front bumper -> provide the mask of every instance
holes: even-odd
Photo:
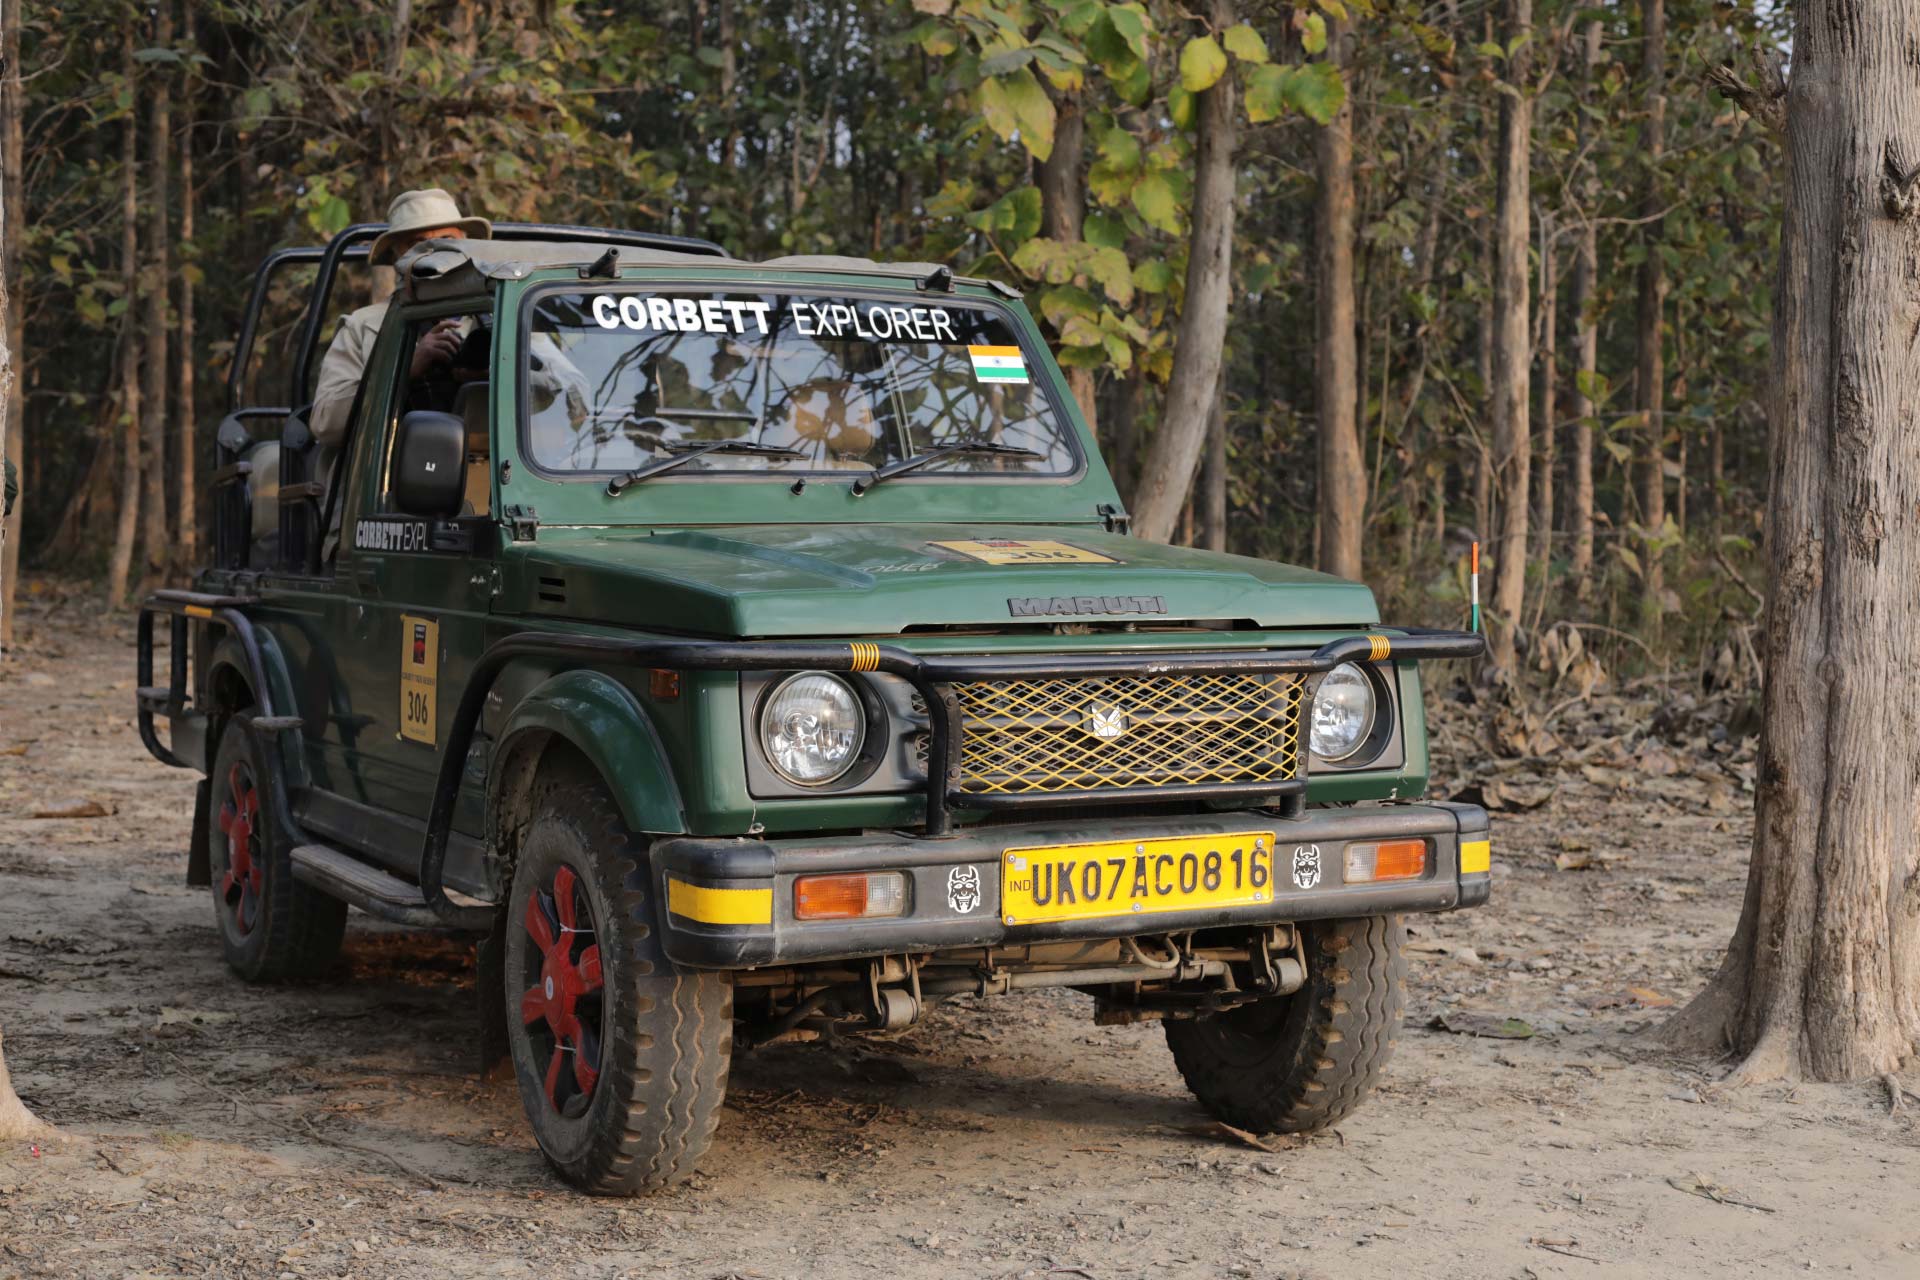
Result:
[[[1399,913],[1436,912],[1483,904],[1490,895],[1488,814],[1477,806],[1438,802],[1311,809],[1292,819],[1265,812],[1240,812],[1094,823],[1053,821],[968,828],[941,839],[891,832],[823,839],[667,838],[652,845],[652,872],[664,909],[665,950],[677,963],[698,968],[730,969],[1066,939],[1107,938],[1216,927]],[[1006,850],[1048,845],[1223,834],[1274,829],[1278,856],[1307,845],[1319,846],[1319,864],[1332,870],[1310,889],[1279,884],[1271,903],[1009,926],[1000,910],[1002,857]],[[805,873],[902,870],[910,879],[910,914],[892,919],[799,922],[793,916],[793,880]],[[1414,837],[1428,840],[1428,866],[1422,878],[1397,882],[1346,884],[1339,879],[1347,844]],[[955,873],[978,886],[977,899],[963,912],[950,903],[949,877]]]

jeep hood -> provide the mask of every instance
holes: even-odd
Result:
[[[1145,624],[1229,620],[1266,628],[1368,626],[1378,622],[1376,604],[1366,586],[1279,563],[1151,543],[1085,526],[831,525],[812,524],[665,530],[541,530],[538,542],[511,547],[501,610],[729,638],[876,635],[934,626],[1003,627],[1013,624],[1134,621]]]

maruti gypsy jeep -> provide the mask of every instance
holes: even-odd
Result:
[[[349,905],[388,921],[471,932],[479,939],[482,1056],[511,1062],[536,1141],[558,1175],[584,1192],[625,1193],[683,1179],[709,1148],[736,1044],[907,1027],[941,999],[1057,986],[1089,992],[1100,1024],[1159,1020],[1185,1083],[1220,1121],[1254,1132],[1316,1130],[1355,1109],[1386,1063],[1403,1007],[1403,915],[1483,904],[1490,893],[1489,820],[1480,807],[1422,800],[1428,766],[1419,663],[1481,653],[1477,634],[1383,627],[1366,586],[1274,563],[1140,541],[1061,375],[1016,292],[939,267],[811,257],[741,262],[704,242],[594,228],[503,225],[493,241],[427,242],[405,257],[342,449],[330,455],[304,426],[315,362],[378,224],[264,263],[237,347],[215,465],[215,561],[186,589],[157,592],[140,614],[139,723],[154,755],[200,772],[188,880],[209,887],[226,963],[249,982],[323,973],[338,954]],[[453,366],[410,377],[411,344],[448,319],[466,335]],[[168,678],[153,676],[159,618],[169,625]],[[277,328],[263,314],[293,297],[297,321]]]

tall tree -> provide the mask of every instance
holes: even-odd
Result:
[[[144,339],[145,379],[143,388],[142,535],[146,568],[151,575],[165,571],[171,558],[166,482],[169,469],[167,394],[171,371],[169,359],[170,229],[170,176],[172,168],[171,76],[163,59],[146,64],[149,81],[148,168],[149,263],[142,282],[146,311]],[[153,47],[171,53],[173,16],[170,0],[160,0],[154,11]]]
[[[1362,541],[1366,475],[1358,424],[1359,358],[1355,316],[1353,134],[1354,108],[1350,96],[1333,120],[1315,136],[1317,184],[1315,197],[1316,309],[1314,387],[1318,430],[1316,503],[1319,539],[1318,565],[1323,571],[1355,580],[1362,576]],[[1346,65],[1350,40],[1349,23],[1339,19],[1330,24],[1325,59],[1336,67]]]
[[[1666,130],[1665,58],[1667,35],[1665,0],[1642,0],[1642,77],[1645,100],[1645,118],[1640,148],[1645,168],[1641,207],[1643,257],[1640,268],[1637,311],[1636,404],[1643,426],[1640,461],[1642,521],[1652,540],[1646,550],[1647,604],[1656,619],[1663,608],[1664,582],[1663,558],[1658,549],[1666,521],[1665,487],[1666,475],[1664,405],[1664,309],[1668,283],[1661,254],[1663,189],[1660,181]]]
[[[1505,0],[1507,69],[1501,89],[1494,226],[1490,408],[1492,435],[1493,495],[1498,509],[1492,605],[1487,628],[1493,661],[1501,669],[1513,671],[1526,581],[1531,455],[1529,411],[1530,327],[1528,272],[1532,114],[1531,83],[1532,0]]]
[[[197,565],[198,491],[196,471],[198,444],[195,380],[197,354],[195,350],[195,278],[198,273],[197,247],[194,243],[196,191],[194,180],[194,103],[183,102],[178,147],[180,218],[179,236],[183,255],[194,255],[193,259],[180,261],[177,360],[175,398],[178,426],[176,433],[176,467],[178,500],[175,515],[175,551],[178,564]],[[198,48],[194,7],[190,0],[181,7],[184,21],[183,44],[190,52]]]
[[[18,352],[23,349],[24,331],[21,301],[17,298],[24,221],[23,142],[24,99],[20,60],[20,0],[0,0],[0,276],[11,290],[8,304],[0,308],[0,322],[9,351]],[[10,650],[14,637],[14,604],[20,554],[21,511],[17,509],[11,517],[0,518],[0,659]],[[14,429],[0,436],[0,455],[24,472],[25,450],[23,399],[20,381],[9,372],[5,405],[0,408]]]
[[[1194,479],[1222,365],[1232,286],[1230,269],[1235,215],[1235,80],[1231,74],[1218,73],[1213,83],[1195,96],[1196,144],[1192,222],[1184,299],[1176,332],[1173,369],[1165,402],[1165,413],[1144,460],[1133,513],[1135,530],[1141,537],[1164,542],[1171,538]],[[1234,23],[1229,0],[1211,0],[1207,13],[1212,32],[1223,32]]]
[[[119,331],[121,383],[121,477],[120,502],[108,568],[108,600],[119,604],[127,597],[141,494],[141,452],[142,448],[140,368],[141,336],[136,325],[131,323],[138,286],[138,91],[134,28],[129,22],[122,35],[122,92],[125,97],[121,145],[121,287],[127,304],[120,317]]]
[[[1775,296],[1766,541],[1766,662],[1755,838],[1743,911],[1725,962],[1712,983],[1666,1029],[1677,1042],[1743,1054],[1740,1078],[1858,1079],[1896,1070],[1920,1042],[1920,817],[1913,800],[1920,773],[1920,676],[1906,643],[1920,623],[1920,456],[1912,437],[1913,405],[1920,400],[1920,352],[1913,343],[1913,264],[1920,259],[1920,128],[1911,105],[1920,99],[1920,4],[1806,0],[1796,7],[1786,114],[1786,216]]]
[[[1085,144],[1085,118],[1078,91],[1049,91],[1054,107],[1053,144],[1046,158],[1036,164],[1036,183],[1041,195],[1041,235],[1068,247],[1081,244],[1086,211]],[[1090,431],[1098,427],[1093,370],[1077,365],[1065,370],[1069,387]],[[1076,278],[1076,285],[1085,285],[1083,276]]]
[[[5,1059],[4,1037],[0,1035],[0,1143],[38,1136],[48,1130],[20,1101],[12,1085]],[[4,452],[11,435],[9,427],[17,420],[11,411],[16,380],[13,365],[11,324],[0,325],[0,456]],[[9,293],[5,273],[0,273],[0,314],[9,314]],[[14,192],[9,173],[0,172],[0,202],[5,203]],[[4,551],[7,539],[4,530],[0,528],[0,551]],[[9,62],[6,74],[13,76],[13,64]],[[17,17],[17,7],[9,17]]]
[[[1598,322],[1595,296],[1598,276],[1597,182],[1594,162],[1587,154],[1595,76],[1602,54],[1602,24],[1596,19],[1585,23],[1582,40],[1581,110],[1576,113],[1578,122],[1576,136],[1581,154],[1579,218],[1570,304],[1575,324],[1576,370],[1573,401],[1574,423],[1569,458],[1570,507],[1568,521],[1573,540],[1569,571],[1577,598],[1585,599],[1592,585],[1594,538],[1593,419],[1596,409],[1593,397],[1598,377]]]

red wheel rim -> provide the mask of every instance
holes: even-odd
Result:
[[[542,1051],[547,1055],[542,1089],[553,1111],[571,1118],[583,1113],[593,1094],[601,1067],[602,969],[591,909],[574,869],[563,865],[555,870],[551,884],[533,892],[522,923],[531,943],[524,968],[531,983],[520,999],[521,1016],[537,1059]]]
[[[228,793],[221,805],[217,823],[227,842],[227,861],[218,889],[222,908],[239,936],[249,936],[257,926],[264,898],[264,858],[259,835],[260,817],[259,794],[251,772],[243,762],[234,763],[226,780]]]

